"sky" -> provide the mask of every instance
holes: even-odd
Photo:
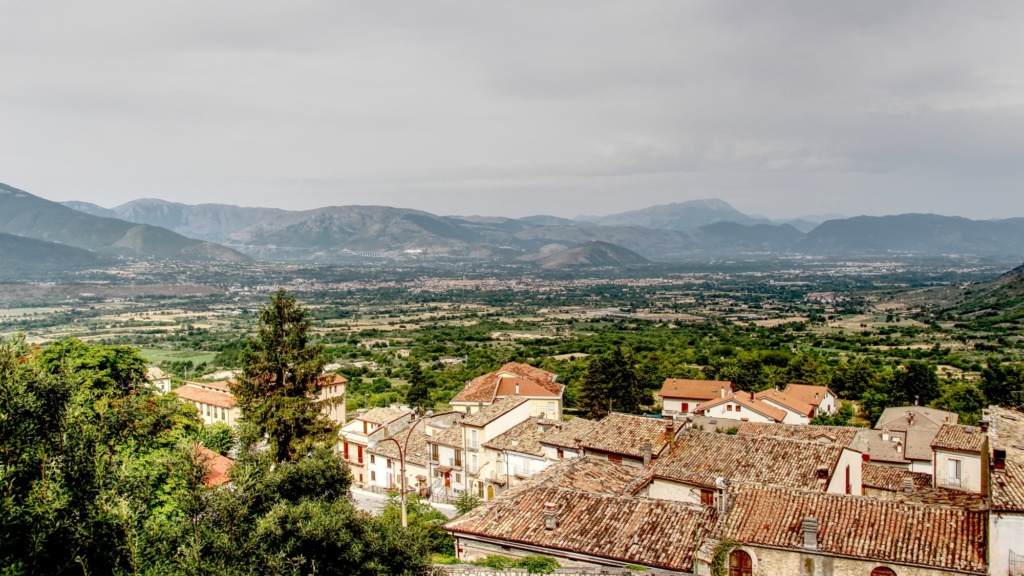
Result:
[[[144,196],[191,204],[207,202],[300,209],[349,204],[391,205],[447,214],[504,216],[606,214],[692,199],[721,198],[746,213],[782,218],[821,214],[883,214],[926,212],[988,219],[1024,215],[1024,2],[1012,1],[656,1],[303,1],[94,0],[89,2],[0,1],[0,181],[51,200],[82,200],[109,207]]]

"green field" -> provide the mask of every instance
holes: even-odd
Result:
[[[184,350],[173,350],[144,348],[139,351],[148,363],[154,364],[166,361],[169,362],[183,362],[191,360],[195,365],[212,362],[218,353],[211,352]]]

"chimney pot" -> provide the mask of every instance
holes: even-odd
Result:
[[[665,433],[666,443],[670,445],[674,444],[675,436],[675,424],[671,421],[666,421]]]
[[[914,492],[914,486],[912,478],[904,478],[902,482],[902,489],[904,493],[910,494]]]
[[[558,510],[556,504],[551,502],[544,503],[543,515],[544,519],[544,526],[546,531],[553,531],[558,525]]]
[[[652,458],[652,443],[648,441],[643,443],[643,463],[644,467],[649,466]]]
[[[817,520],[813,516],[808,516],[803,519],[801,526],[804,538],[803,549],[815,551],[818,550],[818,535],[819,525]]]

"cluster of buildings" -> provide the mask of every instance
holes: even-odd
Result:
[[[465,562],[492,555],[516,557],[545,553],[567,566],[597,567],[639,566],[678,573],[711,574],[713,565],[731,576],[810,575],[918,576],[928,574],[1024,575],[1024,413],[991,406],[978,426],[962,426],[955,414],[917,406],[889,408],[873,429],[809,425],[814,415],[834,413],[838,399],[828,388],[795,384],[754,394],[737,390],[730,382],[669,379],[662,385],[663,418],[613,413],[600,420],[562,419],[564,388],[555,374],[520,363],[511,363],[471,381],[451,402],[452,410],[420,417],[404,407],[376,408],[357,414],[340,428],[339,450],[350,465],[355,486],[380,491],[399,489],[403,484],[426,498],[450,502],[467,493],[478,496],[482,504],[445,525],[455,539],[457,556]],[[174,392],[198,406],[206,421],[232,423],[237,414],[227,382],[188,382]],[[324,400],[344,396],[344,379],[327,374],[321,389]],[[720,420],[736,434],[724,434],[702,425]]]

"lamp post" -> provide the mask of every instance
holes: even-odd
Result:
[[[409,434],[406,435],[406,442],[403,444],[394,439],[389,437],[370,443],[369,448],[374,448],[383,442],[393,442],[398,448],[398,456],[399,474],[402,476],[399,485],[401,492],[401,528],[409,528],[409,513],[406,502],[406,453],[409,449],[409,439],[413,438],[413,431],[423,420],[429,420],[433,413],[428,411],[425,416],[414,422],[412,426],[409,426]],[[438,417],[446,414],[450,414],[455,411],[438,413]]]

